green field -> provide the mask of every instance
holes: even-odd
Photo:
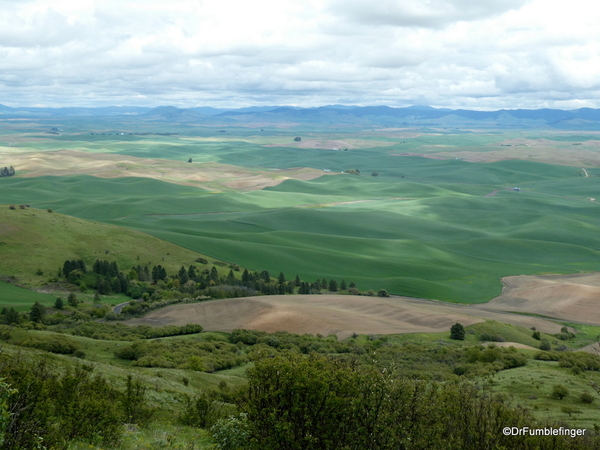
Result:
[[[304,141],[327,142],[334,140],[360,142],[360,147],[338,152],[330,149],[275,146],[294,141],[292,132],[229,129],[227,136],[209,128],[181,129],[178,136],[122,136],[115,133],[132,129],[112,124],[105,136],[77,133],[54,136],[29,134],[42,141],[22,141],[10,151],[55,150],[63,148],[184,161],[193,156],[194,162],[212,161],[246,167],[265,168],[312,167],[338,173],[309,181],[291,180],[258,191],[217,193],[147,178],[102,179],[83,175],[0,178],[4,203],[25,203],[71,216],[136,229],[197,252],[257,270],[282,271],[289,277],[353,279],[361,290],[386,288],[390,293],[460,302],[485,302],[500,293],[502,276],[521,274],[570,273],[600,270],[600,206],[592,200],[600,189],[600,179],[590,167],[588,177],[582,176],[582,168],[519,160],[473,163],[457,159],[435,159],[397,155],[401,153],[472,152],[499,151],[498,142],[514,138],[535,139],[542,137],[567,149],[573,141],[588,140],[594,136],[556,136],[528,131],[501,132],[423,132],[404,138],[401,132],[369,131],[320,132],[304,128],[296,131]],[[352,167],[360,170],[360,176],[339,173]],[[56,260],[49,260],[42,270],[55,270]],[[511,152],[520,151],[521,147],[510,147]],[[95,257],[82,250],[84,258]],[[394,143],[384,147],[376,142]]]
[[[56,298],[54,296],[37,292],[19,287],[6,282],[0,281],[0,308],[5,307],[12,307],[18,311],[30,310],[32,304],[37,301],[43,304],[53,304]]]

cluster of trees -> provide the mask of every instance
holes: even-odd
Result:
[[[468,383],[440,383],[407,379],[372,365],[358,365],[322,355],[290,355],[256,361],[254,367],[247,370],[248,386],[241,402],[241,414],[237,419],[236,427],[224,428],[225,421],[217,422],[212,431],[217,437],[235,439],[243,432],[245,439],[237,439],[241,449],[249,450],[364,449],[380,450],[455,449],[471,450],[509,448],[529,449],[546,448],[551,443],[553,449],[584,449],[599,448],[598,438],[590,435],[573,439],[569,436],[505,436],[502,431],[505,426],[539,428],[559,425],[538,421],[525,409],[511,406],[506,397],[491,394]]]
[[[9,167],[5,167],[1,169],[0,170],[0,177],[7,177],[14,176],[15,174],[15,169],[11,166]]]
[[[113,293],[124,293],[128,292],[130,286],[129,279],[120,271],[117,263],[103,260],[96,260],[93,265],[91,271],[88,271],[86,264],[83,260],[66,260],[58,274],[63,277],[71,283],[79,285],[83,289],[92,288],[96,289],[99,294],[106,295]],[[141,273],[143,273],[143,269],[139,265],[137,269]],[[149,274],[146,278],[150,279]]]
[[[0,361],[0,441],[1,449],[12,450],[51,448],[67,448],[69,442],[75,439],[98,442],[108,445],[117,444],[122,435],[125,423],[142,423],[151,418],[153,411],[146,398],[146,386],[138,379],[128,375],[124,389],[119,390],[104,377],[94,372],[93,367],[79,364],[67,369],[59,369],[48,364],[47,359],[16,354],[11,356],[3,355]]]

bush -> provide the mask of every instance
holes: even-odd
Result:
[[[595,400],[595,396],[588,392],[584,392],[580,394],[579,398],[580,402],[587,404],[592,404]]]
[[[551,350],[551,346],[550,342],[546,339],[542,339],[541,342],[540,346],[540,350],[546,351],[550,351]]]
[[[69,337],[62,335],[58,335],[54,336],[48,336],[44,337],[40,336],[31,336],[24,340],[21,345],[41,350],[59,354],[74,354],[79,348],[79,344]]]
[[[230,416],[226,418],[220,419],[210,428],[210,432],[217,446],[221,450],[249,450],[253,448],[250,438],[247,416],[244,412],[236,416]]]
[[[552,389],[552,391],[551,396],[556,399],[561,400],[568,396],[569,395],[569,391],[565,386],[561,385],[554,385]]]

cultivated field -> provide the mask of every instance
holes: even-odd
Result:
[[[354,281],[361,290],[386,288],[392,294],[457,302],[482,303],[501,295],[501,278],[513,275],[568,274],[600,271],[600,206],[597,200],[600,182],[598,134],[531,130],[459,132],[381,129],[320,132],[306,128],[287,131],[247,129],[178,129],[179,135],[134,135],[112,123],[111,128],[90,128],[95,134],[78,132],[51,135],[33,131],[2,135],[0,165],[16,166],[17,176],[0,179],[4,202],[31,204],[81,218],[137,229],[197,252],[253,269],[313,280],[319,278]],[[531,150],[547,156],[543,161],[565,164],[571,161],[575,166],[526,161]],[[173,131],[173,125],[143,124],[148,129]],[[360,176],[338,173],[349,169],[359,169]]]
[[[600,273],[595,273],[561,276],[511,276],[503,279],[504,287],[502,295],[481,306],[488,309],[530,313],[562,319],[568,321],[595,324],[600,324]]]
[[[284,331],[301,334],[307,333],[327,335],[335,334],[340,338],[345,338],[353,334],[386,334],[448,331],[453,324],[459,322],[466,326],[489,319],[529,328],[533,327],[545,333],[555,333],[560,331],[561,325],[541,318],[481,310],[466,306],[403,298],[387,298],[340,295],[288,295],[284,296],[267,296],[217,300],[194,304],[172,305],[150,313],[141,318],[128,321],[131,326],[142,324],[156,326],[196,323],[211,331],[231,331],[238,328],[259,330],[271,332]]]

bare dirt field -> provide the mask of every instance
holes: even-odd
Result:
[[[535,326],[540,331],[551,333],[559,332],[561,326],[548,320],[522,315],[482,310],[474,307],[432,301],[403,298],[387,298],[341,295],[287,295],[253,297],[217,300],[194,304],[172,305],[150,313],[142,318],[126,321],[131,325],[147,324],[152,326],[198,324],[211,331],[231,331],[236,328],[255,329],[271,332],[282,331],[328,335],[335,334],[342,338],[348,337],[354,332],[361,334],[375,333],[382,334],[448,331],[454,323],[459,322],[466,326],[490,319],[530,328]]]
[[[177,184],[193,186],[211,190],[229,189],[238,190],[258,190],[268,186],[274,186],[288,179],[311,180],[324,175],[324,171],[310,168],[256,170],[218,163],[189,163],[182,161],[144,158],[104,153],[93,153],[71,150],[60,150],[60,151],[13,153],[9,155],[12,166],[18,166],[20,171],[26,171],[25,177],[83,175],[90,175],[103,178],[138,177],[151,178]],[[0,153],[0,160],[7,155]]]
[[[532,313],[572,321],[593,324],[600,324],[600,273],[589,273],[587,274],[540,276],[510,276],[503,279],[504,288],[501,296],[494,298],[489,302],[478,307],[486,309]]]

